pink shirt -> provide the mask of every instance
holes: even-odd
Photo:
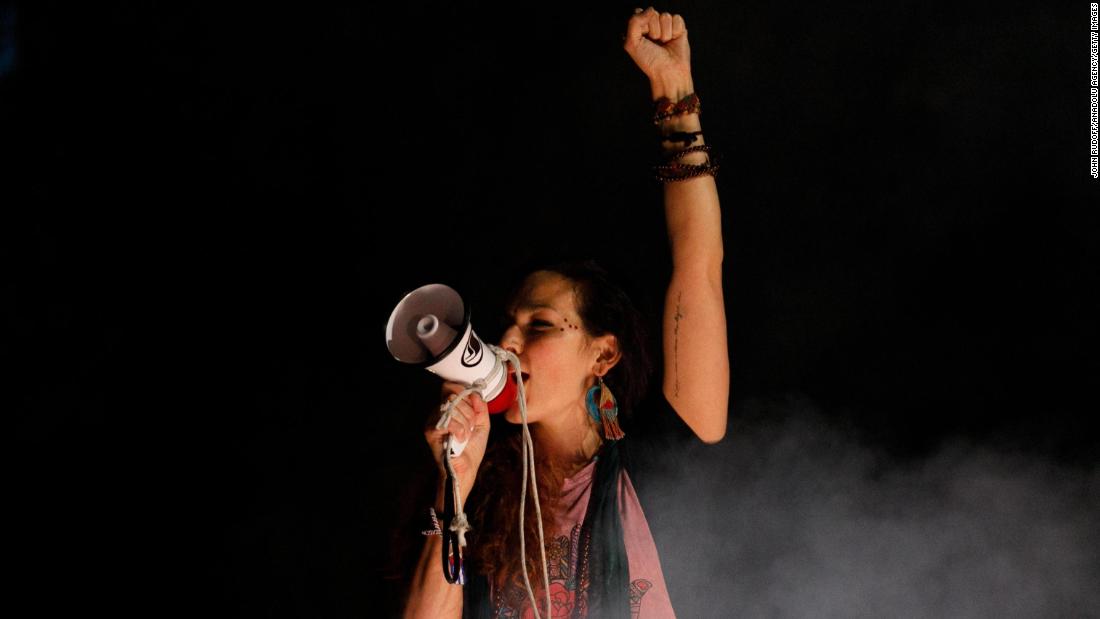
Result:
[[[675,617],[652,536],[632,483],[624,469],[619,477],[618,496],[629,569],[631,616],[635,619],[667,619]],[[577,549],[580,532],[590,498],[595,464],[595,459],[573,477],[564,480],[556,530],[546,532],[548,572],[550,581],[553,619],[567,619],[573,610],[577,585],[574,574],[577,563]],[[523,587],[512,585],[501,592],[492,587],[493,618],[502,619],[534,618],[527,593]],[[529,552],[538,552],[537,540],[528,540]],[[532,583],[538,596],[540,587]],[[545,597],[539,599],[541,610]]]

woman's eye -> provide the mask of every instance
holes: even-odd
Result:
[[[535,328],[546,328],[553,327],[552,323],[542,320],[532,320],[530,324]]]

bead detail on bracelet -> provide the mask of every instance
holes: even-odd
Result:
[[[667,154],[665,163],[654,166],[655,180],[662,183],[684,180],[707,174],[715,176],[720,165],[711,161],[710,153],[711,149],[710,145],[703,144],[687,148]],[[683,163],[677,160],[692,152],[707,152],[707,159],[705,163],[699,164],[691,164]]]
[[[684,180],[707,174],[715,176],[720,166],[709,162],[708,163],[696,165],[688,164],[675,164],[671,166],[657,166],[655,178],[658,182],[664,183]]]
[[[687,148],[672,152],[667,155],[667,159],[670,161],[674,159],[679,159],[688,154],[695,152],[706,152],[708,155],[708,160],[711,149],[711,145],[703,144],[702,145],[692,146]]]
[[[660,122],[674,116],[695,113],[701,113],[701,103],[699,98],[694,92],[682,98],[679,102],[674,103],[667,97],[661,97],[655,101],[655,112],[653,120],[654,124],[660,124]]]

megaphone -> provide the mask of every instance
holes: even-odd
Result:
[[[509,379],[507,369],[499,357],[485,345],[472,329],[469,309],[457,292],[444,284],[427,284],[405,295],[392,311],[386,326],[386,342],[389,350],[396,360],[426,369],[446,380],[471,385],[480,380],[485,384],[480,396],[487,403],[490,414],[504,412],[515,402],[517,391],[515,383]]]

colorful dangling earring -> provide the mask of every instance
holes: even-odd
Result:
[[[598,377],[598,384],[591,387],[586,394],[586,407],[593,420],[602,423],[604,437],[608,440],[621,440],[625,435],[617,421],[618,411],[617,402],[602,377]],[[596,397],[597,389],[599,393],[598,403]]]
[[[594,422],[599,423],[602,421],[599,413],[598,398],[598,394],[600,390],[599,384],[595,384],[587,390],[585,401],[587,412]]]

